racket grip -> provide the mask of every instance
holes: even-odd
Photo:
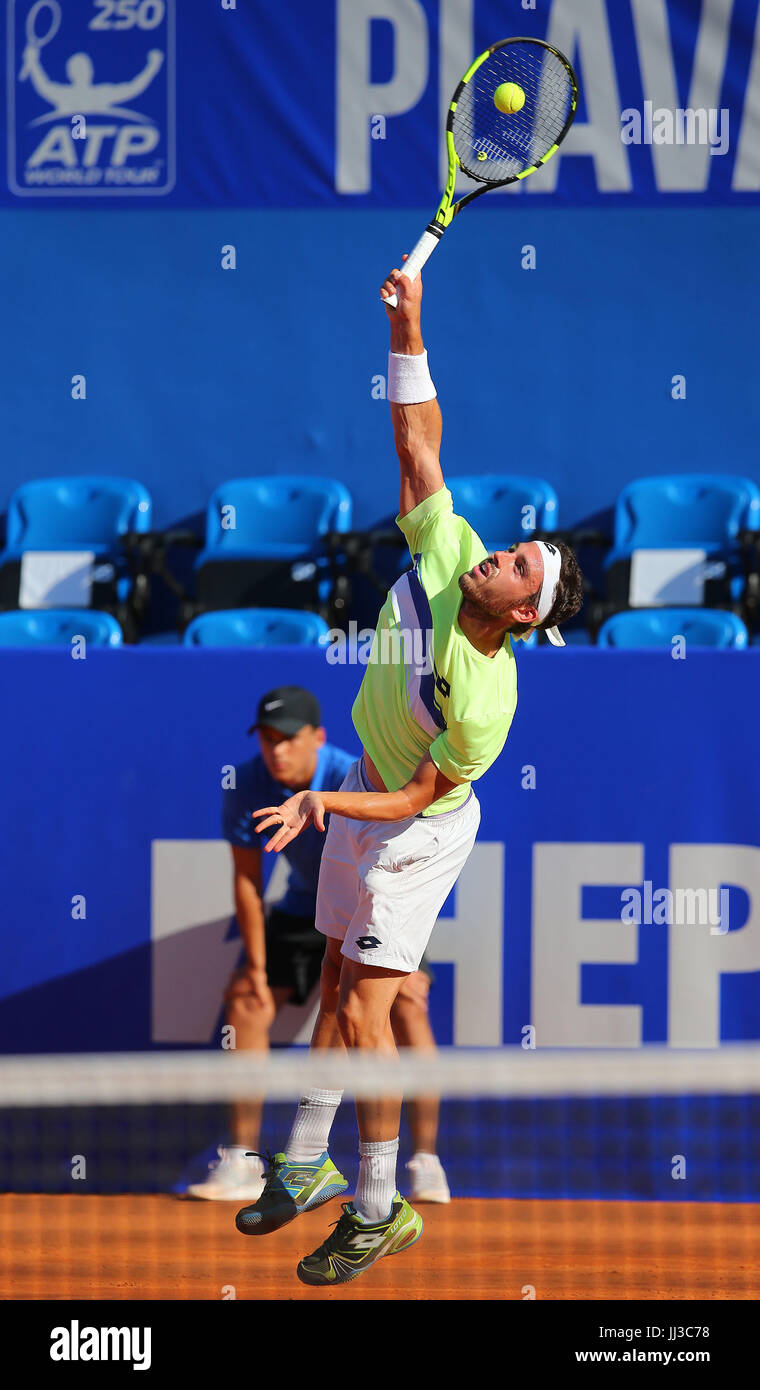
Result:
[[[443,233],[443,229],[431,224],[423,233],[404,264],[401,272],[412,281],[416,278],[436,247]],[[382,300],[383,306],[394,309],[398,306],[398,298],[395,293]]]

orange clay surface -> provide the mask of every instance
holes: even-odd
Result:
[[[160,1195],[72,1196],[0,1194],[0,1300],[29,1299],[308,1300],[521,1300],[535,1290],[536,1299],[758,1299],[760,1295],[760,1208],[753,1205],[522,1200],[455,1200],[448,1206],[419,1205],[426,1225],[422,1238],[410,1251],[384,1259],[358,1280],[334,1289],[318,1290],[301,1285],[294,1272],[299,1258],[319,1246],[341,1213],[338,1201],[298,1218],[276,1234],[259,1239],[240,1235],[233,1224],[236,1204],[188,1201]]]

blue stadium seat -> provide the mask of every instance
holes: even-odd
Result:
[[[117,647],[123,644],[122,630],[116,619],[108,613],[83,609],[63,610],[48,609],[44,610],[20,610],[0,613],[0,647],[34,647],[44,645],[69,646],[74,637],[83,636],[89,645],[104,647]]]
[[[292,560],[311,552],[319,539],[329,531],[347,531],[350,527],[352,516],[352,500],[345,486],[336,480],[305,475],[284,475],[276,477],[248,478],[235,479],[218,487],[212,495],[207,506],[205,548],[197,558],[196,569],[213,560],[246,558]]]
[[[613,615],[601,627],[598,634],[598,645],[603,647],[632,648],[670,648],[674,636],[683,636],[689,646],[741,649],[748,646],[748,631],[742,620],[732,612],[710,609],[688,608],[682,609],[659,608],[654,610],[631,610]]]
[[[90,549],[102,554],[112,549],[119,536],[130,530],[146,532],[150,529],[152,506],[150,495],[140,482],[125,478],[96,475],[65,477],[34,481],[23,485],[14,492],[9,503],[6,542],[7,551],[16,554],[29,549],[43,550]]]
[[[622,490],[616,504],[613,548],[605,558],[609,598],[622,604],[629,601],[631,564],[638,551],[646,563],[653,563],[657,552],[704,551],[705,562],[689,562],[685,556],[683,575],[692,574],[696,594],[704,587],[704,596],[695,602],[716,602],[739,599],[744,588],[737,534],[742,528],[760,528],[760,490],[751,480],[734,475],[686,474],[639,479]],[[672,576],[662,582],[661,597],[651,600],[668,605],[668,587],[673,591],[670,603],[679,602],[677,595],[684,582],[678,571],[677,555]]]
[[[207,506],[205,546],[195,561],[197,606],[202,610],[239,608],[269,603],[298,610],[326,603],[331,588],[329,564],[321,540],[329,531],[347,532],[352,521],[352,499],[346,487],[336,480],[308,475],[284,475],[275,477],[242,478],[229,481],[215,490]]]
[[[558,511],[557,495],[549,483],[537,477],[489,474],[470,476],[447,477],[447,484],[452,494],[455,512],[465,518],[480,537],[489,552],[506,549],[516,541],[529,538],[533,530],[550,532],[556,530]],[[533,513],[525,512],[526,507],[533,508]]]
[[[90,551],[96,556],[92,573],[93,606],[108,607],[126,602],[131,589],[132,581],[119,539],[127,531],[148,532],[151,526],[152,504],[150,495],[142,484],[132,479],[102,475],[60,477],[26,483],[14,492],[9,502],[5,550],[0,555],[0,606],[13,609],[19,602],[22,557],[30,552],[59,552]]]
[[[325,621],[317,614],[285,609],[248,609],[244,610],[221,610],[199,616],[190,623],[183,636],[183,645],[213,647],[299,645],[310,646],[325,645],[330,631]]]

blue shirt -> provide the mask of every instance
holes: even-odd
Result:
[[[256,833],[256,823],[252,818],[252,811],[271,805],[280,805],[295,792],[272,779],[260,754],[236,769],[236,787],[223,791],[222,834],[232,845],[242,848],[260,848],[273,829],[260,836]],[[315,913],[319,870],[326,835],[310,825],[279,853],[288,865],[288,881],[285,893],[277,905],[280,910],[294,915],[313,917]],[[339,789],[355,756],[326,742],[319,750],[315,772],[311,781],[311,789],[333,791]]]

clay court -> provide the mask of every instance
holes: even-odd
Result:
[[[294,1273],[299,1257],[317,1247],[341,1212],[338,1202],[301,1218],[267,1240],[245,1239],[234,1230],[233,1211],[227,1204],[192,1203],[165,1196],[61,1196],[7,1195],[0,1197],[0,1299],[251,1300],[521,1300],[531,1295],[546,1300],[706,1299],[747,1300],[760,1298],[760,1209],[753,1205],[560,1201],[455,1200],[449,1207],[424,1207],[425,1232],[418,1244],[401,1258],[381,1261],[366,1277],[331,1291],[304,1287]]]

